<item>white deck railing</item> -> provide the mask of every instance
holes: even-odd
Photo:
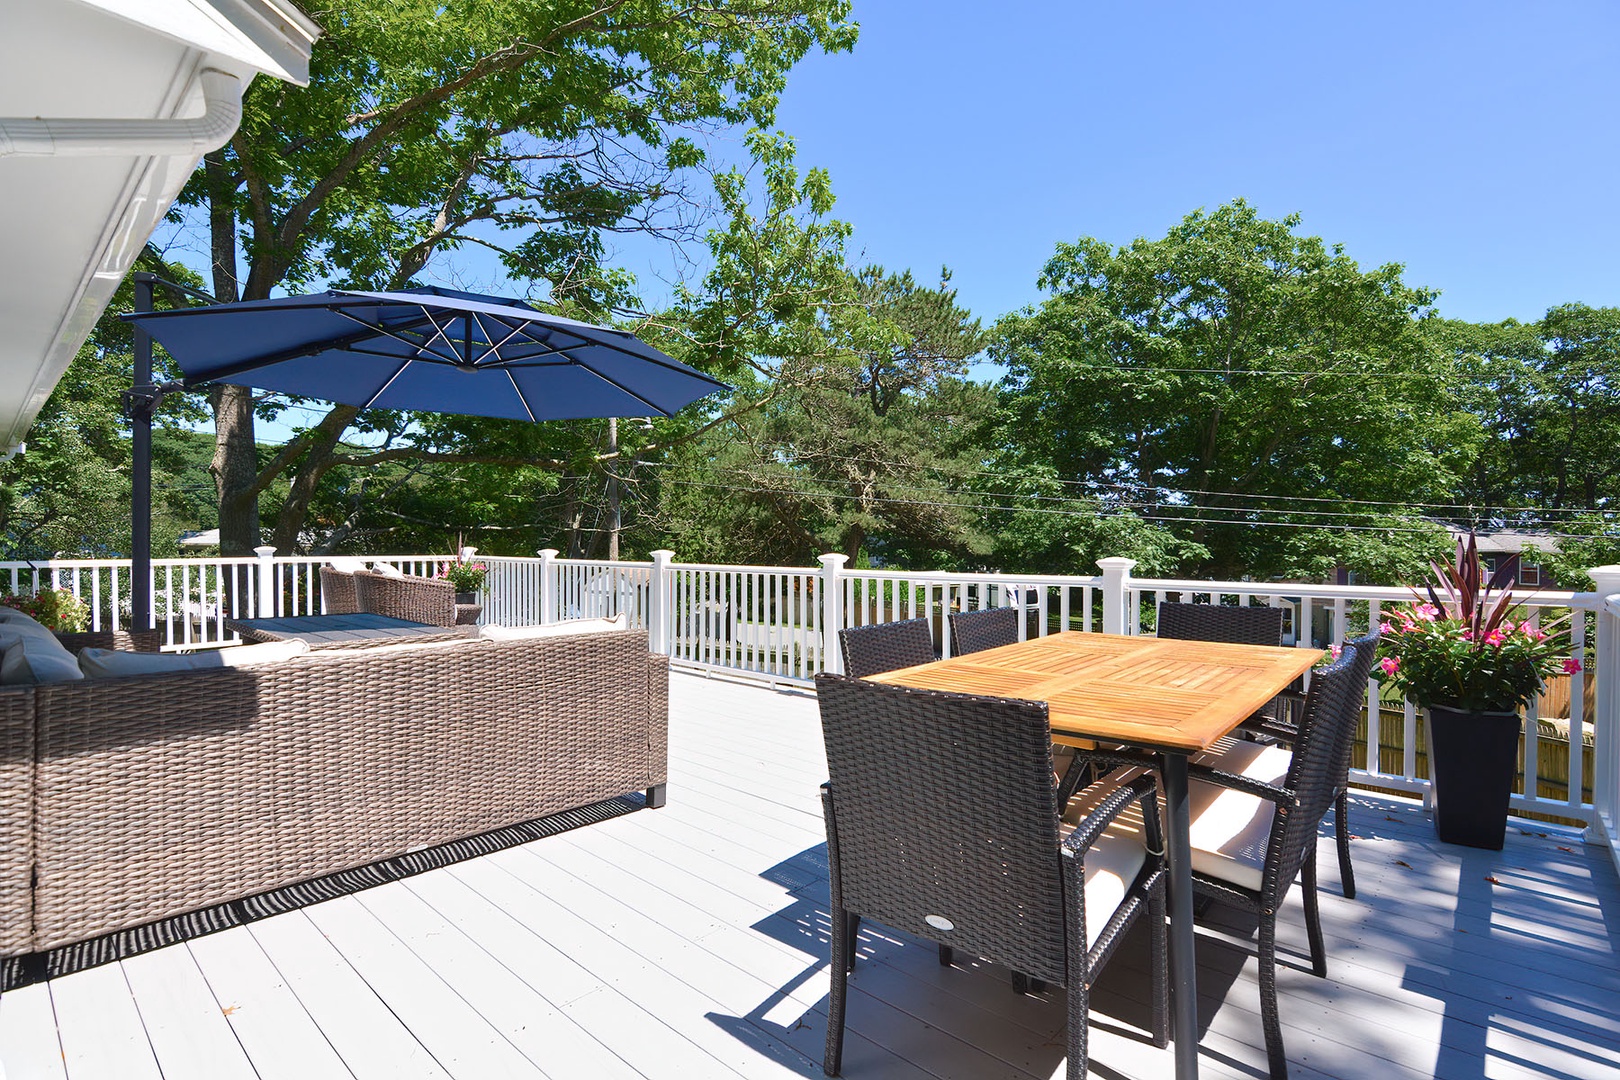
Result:
[[[1302,648],[1340,643],[1378,624],[1390,605],[1411,599],[1402,588],[1134,578],[1130,559],[1103,559],[1099,576],[940,573],[847,567],[843,555],[823,555],[818,568],[676,563],[672,552],[658,551],[650,562],[569,561],[548,550],[535,558],[477,557],[491,568],[483,595],[483,621],[516,625],[625,613],[632,626],[648,629],[652,647],[682,666],[778,682],[806,683],[819,669],[840,670],[836,629],[906,618],[928,617],[945,656],[953,653],[946,611],[1011,606],[1024,610],[1020,634],[1065,630],[1149,633],[1158,602],[1168,599],[1271,605],[1285,610],[1285,640]],[[1620,569],[1602,568],[1597,593],[1536,592],[1520,598],[1534,619],[1549,621],[1571,611],[1571,652],[1584,668],[1569,680],[1569,716],[1541,724],[1532,705],[1524,743],[1525,793],[1514,795],[1513,809],[1581,820],[1620,857],[1620,694]],[[318,557],[277,557],[266,547],[256,557],[159,560],[153,566],[154,623],[173,649],[233,641],[225,622],[231,618],[320,613]],[[15,593],[50,587],[70,589],[90,606],[92,629],[120,629],[128,622],[129,565],[118,560],[59,560],[35,563],[0,563],[0,588]],[[1365,785],[1426,794],[1429,782],[1418,774],[1419,713],[1411,704],[1387,699],[1375,677],[1367,683],[1368,746],[1381,747],[1398,733],[1402,751],[1392,764],[1369,752],[1353,779]],[[376,556],[408,573],[433,575],[448,556]],[[1596,709],[1587,709],[1587,679],[1595,679]],[[1592,769],[1582,751],[1590,733]]]

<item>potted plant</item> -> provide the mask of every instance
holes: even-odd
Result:
[[[44,588],[32,595],[11,594],[0,598],[0,602],[23,612],[50,630],[62,632],[82,632],[88,627],[90,620],[88,604],[67,589]]]
[[[456,602],[460,604],[473,604],[477,602],[477,594],[483,587],[487,574],[487,566],[482,562],[472,562],[459,556],[452,561],[441,566],[438,576],[450,582],[456,590]]]
[[[1547,676],[1581,670],[1561,643],[1564,617],[1539,627],[1514,606],[1512,566],[1504,566],[1486,581],[1473,533],[1459,540],[1453,566],[1434,565],[1435,578],[1409,607],[1395,610],[1381,628],[1381,670],[1407,698],[1427,711],[1429,722],[1428,752],[1437,833],[1441,841],[1497,850],[1502,848],[1522,726],[1521,709],[1538,694]]]

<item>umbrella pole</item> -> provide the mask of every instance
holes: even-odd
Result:
[[[133,379],[128,411],[132,427],[132,495],[131,630],[148,630],[152,625],[151,596],[151,484],[152,418],[156,403],[152,375],[152,339],[140,323],[133,325]],[[152,312],[155,274],[138,272],[133,275],[134,309],[137,313]]]

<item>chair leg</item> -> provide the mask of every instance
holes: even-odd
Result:
[[[1305,859],[1301,869],[1302,895],[1314,974],[1320,977],[1326,977],[1326,959],[1320,920],[1316,875],[1316,854],[1313,849]]]
[[[845,917],[844,931],[845,941],[845,971],[853,971],[856,963],[857,943],[857,935],[861,919],[859,915],[848,913]]]
[[[845,955],[853,938],[852,925],[856,918],[834,904],[832,911],[831,953],[830,960],[830,987],[827,1032],[823,1068],[825,1075],[835,1077],[840,1074],[846,1005],[848,972],[852,958]]]
[[[1150,895],[1149,911],[1151,948],[1152,1040],[1155,1046],[1162,1049],[1169,1045],[1169,1013],[1167,926],[1167,905],[1164,879],[1162,874]]]
[[[954,951],[952,947],[944,944],[938,944],[938,956],[939,964],[944,967],[950,967],[954,959]]]
[[[1277,998],[1275,959],[1275,913],[1261,916],[1259,939],[1259,983],[1263,1025],[1271,1080],[1287,1080],[1288,1073],[1287,1062],[1283,1044]]]
[[[1089,986],[1092,979],[1088,964],[1083,958],[1079,965],[1071,965],[1067,1000],[1067,1021],[1068,1035],[1066,1080],[1087,1080],[1088,1066]],[[1083,970],[1080,978],[1072,977],[1076,966]]]
[[[1342,896],[1353,900],[1356,895],[1356,890],[1350,853],[1350,838],[1347,809],[1347,792],[1341,788],[1335,803],[1335,826],[1340,868]]]
[[[1011,974],[1011,987],[1013,992],[1018,995],[1024,995],[1028,993],[1030,989],[1030,980],[1028,976],[1021,972],[1013,971]]]

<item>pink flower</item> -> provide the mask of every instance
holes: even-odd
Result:
[[[1398,671],[1400,664],[1399,658],[1393,657],[1385,657],[1380,662],[1380,667],[1386,675],[1394,676]]]
[[[1515,629],[1514,625],[1510,620],[1504,619],[1500,624],[1499,628],[1501,633],[1506,634],[1510,633]]]
[[[1499,646],[1503,644],[1506,636],[1502,630],[1498,629],[1490,632],[1484,639],[1486,644],[1492,646]]]
[[[1379,624],[1379,632],[1382,634],[1388,634],[1394,632],[1392,625],[1389,621],[1385,620]]]
[[[1416,608],[1412,613],[1413,618],[1422,621],[1434,621],[1436,617],[1439,613],[1439,609],[1434,605],[1429,603],[1423,603]]]
[[[1580,662],[1573,658],[1568,658],[1563,661],[1563,672],[1568,675],[1572,675],[1581,671],[1582,667]]]
[[[1330,647],[1330,655],[1333,660],[1337,660],[1341,657],[1343,649],[1341,645],[1335,644]]]

